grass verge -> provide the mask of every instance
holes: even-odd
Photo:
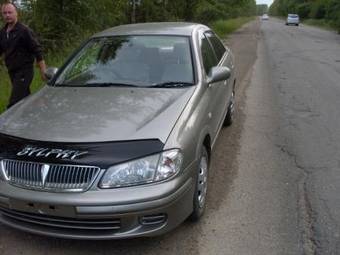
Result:
[[[10,93],[10,83],[9,78],[4,66],[2,65],[0,65],[0,113],[4,111],[5,110],[8,103],[8,101]]]
[[[210,24],[210,26],[217,34],[220,38],[224,38],[225,37],[229,34],[235,31],[241,27],[245,24],[256,18],[254,17],[240,17],[238,18],[226,20],[219,20],[214,22]]]
[[[306,19],[302,21],[304,22],[303,23],[307,25],[314,26],[327,30],[331,30],[332,31],[336,30],[336,29],[332,24],[327,21],[323,19]]]

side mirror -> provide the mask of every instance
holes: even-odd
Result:
[[[209,73],[208,78],[208,84],[221,81],[229,79],[231,75],[231,71],[228,67],[220,66],[214,66],[216,67],[212,67]]]
[[[58,70],[58,68],[54,67],[48,67],[45,72],[45,75],[48,80],[50,80],[54,77]]]

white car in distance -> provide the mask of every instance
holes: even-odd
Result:
[[[286,22],[286,25],[292,25],[299,26],[300,21],[299,19],[299,15],[297,14],[288,14]]]

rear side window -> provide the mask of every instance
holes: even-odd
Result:
[[[204,68],[207,75],[212,67],[217,65],[218,63],[218,61],[215,55],[215,53],[211,47],[211,46],[207,38],[203,35],[201,37],[201,43],[200,48],[201,46],[201,51],[203,62]]]
[[[209,32],[205,33],[206,36],[209,40],[212,46],[213,47],[219,62],[221,60],[223,56],[226,51],[225,47],[215,34],[211,32]]]

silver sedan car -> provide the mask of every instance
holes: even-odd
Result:
[[[300,21],[299,16],[300,15],[294,14],[288,14],[286,22],[286,25],[292,25],[299,26]]]
[[[12,227],[33,233],[63,238],[84,239],[115,239],[159,235],[171,230],[188,218],[196,221],[202,216],[206,204],[210,159],[220,129],[231,124],[233,120],[235,97],[234,59],[230,50],[224,46],[212,30],[203,25],[191,23],[147,23],[119,26],[104,31],[93,36],[76,51],[59,70],[52,68],[48,69],[49,81],[40,91],[18,103],[0,116],[0,222]]]

